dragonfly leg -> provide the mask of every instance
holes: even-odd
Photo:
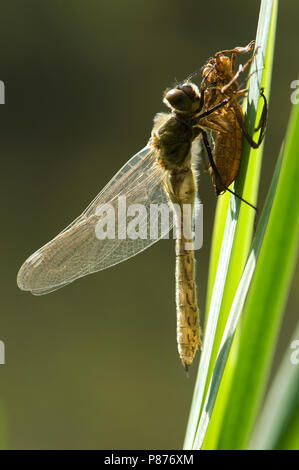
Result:
[[[247,46],[243,47],[237,47],[232,49],[224,50],[220,51],[215,54],[216,58],[219,55],[227,54],[231,53],[232,54],[247,53],[252,51],[254,47],[255,43],[255,42],[253,39]]]
[[[257,208],[252,204],[247,201],[233,191],[228,188],[223,182],[220,174],[219,173],[213,158],[212,152],[208,139],[206,132],[202,129],[201,132],[203,139],[204,144],[208,155],[209,161],[215,176],[218,181],[224,189],[228,191],[242,201],[257,211]]]
[[[222,93],[225,93],[226,90],[230,88],[232,84],[236,82],[239,77],[247,68],[252,62],[257,52],[257,48],[250,58],[242,67],[241,63],[237,72],[235,72],[235,66],[236,54],[240,52],[241,51],[231,51],[232,53],[231,64],[233,77],[232,78],[222,89]],[[247,50],[241,52],[249,52],[251,49]],[[245,48],[235,48],[238,49],[247,49]],[[217,61],[217,55],[220,53],[217,53],[216,58]]]
[[[261,95],[264,101],[263,109],[262,112],[258,126],[255,128],[255,132],[260,131],[257,143],[253,139],[246,128],[244,121],[244,118],[242,114],[238,108],[236,106],[236,116],[239,124],[245,137],[249,144],[252,148],[258,148],[261,144],[263,140],[265,133],[267,118],[268,109],[267,100],[264,94],[264,89],[262,88],[260,92]]]

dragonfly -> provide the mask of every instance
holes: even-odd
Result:
[[[179,355],[186,372],[192,363],[197,350],[202,345],[201,340],[200,314],[198,305],[195,274],[195,259],[192,232],[198,199],[197,176],[197,155],[194,151],[194,145],[206,128],[208,118],[233,99],[235,90],[207,108],[205,101],[205,92],[188,79],[163,93],[163,102],[168,108],[168,113],[159,113],[155,116],[153,129],[147,145],[135,155],[121,168],[77,219],[68,226],[53,239],[29,257],[20,268],[17,278],[18,287],[35,295],[44,295],[59,289],[84,276],[103,270],[126,260],[138,254],[166,235],[174,226],[180,236],[176,236],[176,292],[177,338]],[[162,228],[157,236],[142,236],[128,237],[127,228],[121,224],[121,210],[118,203],[125,197],[127,207],[142,206],[145,210],[139,218],[139,226],[147,226],[148,222],[147,215],[153,205],[166,205],[171,208],[168,226]],[[117,236],[98,236],[99,229],[103,228],[104,223],[110,224]],[[158,212],[150,220],[151,224],[158,224]],[[109,221],[108,207],[112,210],[114,221]],[[185,207],[189,208],[189,217],[185,217]]]

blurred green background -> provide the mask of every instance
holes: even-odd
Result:
[[[246,44],[255,37],[260,1],[243,2],[231,1],[213,3],[187,0],[139,1],[27,0],[3,0],[0,11],[0,78],[6,85],[6,104],[1,106],[2,241],[0,338],[6,345],[6,364],[0,366],[0,435],[2,447],[13,449],[74,449],[83,448],[138,449],[181,448],[183,440],[198,361],[198,356],[187,380],[177,352],[176,337],[174,267],[174,246],[172,241],[163,240],[138,256],[110,269],[82,279],[61,290],[44,297],[36,297],[17,289],[16,274],[23,261],[78,216],[85,207],[121,166],[148,141],[155,113],[165,110],[161,100],[163,90],[199,67],[217,50]],[[284,0],[279,7],[276,52],[259,207],[263,204],[290,113],[290,82],[298,78],[298,1]],[[203,174],[200,180],[200,194],[204,207],[204,244],[198,255],[197,272],[200,304],[203,318],[211,234],[216,201],[209,178]],[[298,314],[298,270],[289,299],[273,368],[286,348]]]

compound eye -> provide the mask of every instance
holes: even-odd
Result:
[[[192,101],[182,88],[174,88],[166,93],[165,98],[169,103],[172,107],[179,111],[187,111],[185,112],[191,111],[192,107]]]
[[[193,88],[190,84],[186,83],[178,87],[180,90],[184,91],[185,94],[193,101],[196,96],[195,92]]]

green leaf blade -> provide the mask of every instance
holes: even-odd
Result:
[[[283,163],[279,182],[263,244],[258,262],[244,311],[244,318],[240,331],[240,344],[238,354],[238,363],[235,370],[231,396],[226,406],[226,412],[224,418],[225,427],[219,441],[219,449],[243,449],[247,447],[249,439],[263,395],[267,380],[281,321],[298,252],[299,230],[299,196],[298,191],[299,171],[298,149],[297,136],[299,132],[299,106],[295,105],[293,109],[288,131]]]

